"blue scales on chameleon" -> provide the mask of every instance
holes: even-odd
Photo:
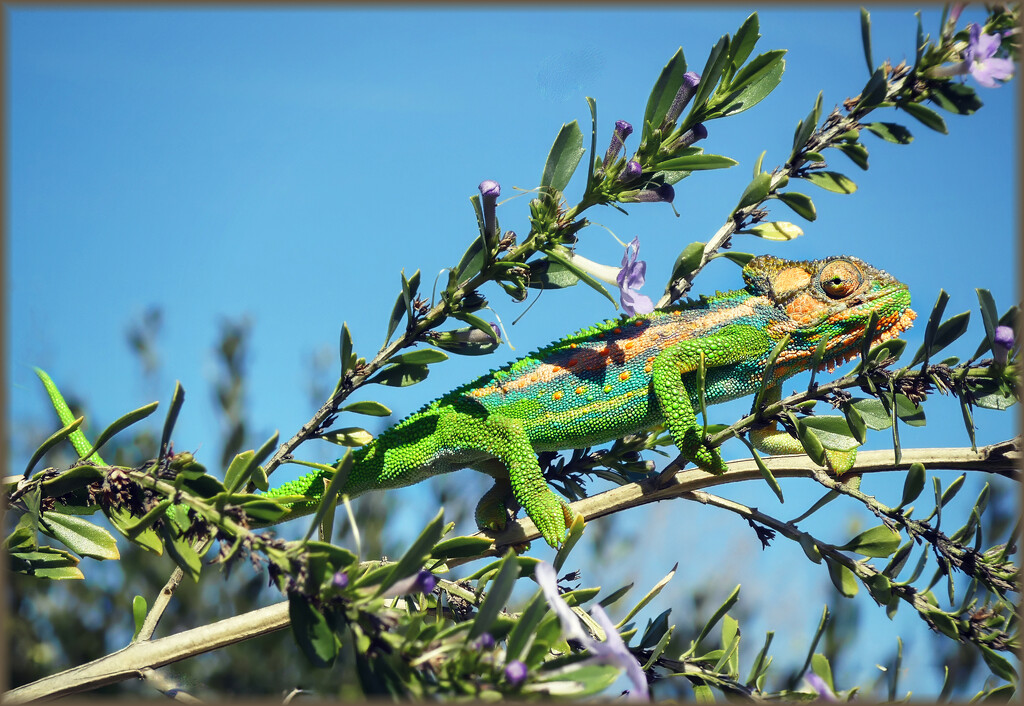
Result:
[[[821,364],[829,369],[860,354],[872,312],[878,316],[872,344],[895,337],[914,321],[908,288],[887,273],[853,257],[837,256],[818,261],[786,261],[769,255],[752,259],[743,269],[744,288],[690,301],[654,313],[603,322],[564,338],[462,386],[421,408],[354,453],[351,473],[339,491],[353,497],[371,490],[403,487],[439,474],[470,467],[493,476],[496,484],[477,505],[476,520],[484,529],[503,529],[513,502],[524,509],[548,544],[558,546],[572,520],[572,509],[547,486],[536,453],[581,448],[662,426],[667,429],[683,457],[715,475],[728,470],[717,449],[707,447],[695,412],[699,407],[696,374],[703,361],[707,405],[753,394],[764,384],[767,400],[778,399],[782,381],[810,368],[820,342],[827,339]],[[290,503],[295,516],[314,512],[329,480],[329,472],[318,471],[269,491],[266,495]],[[751,433],[754,446],[768,453],[801,453],[798,441],[770,424]],[[844,471],[854,463],[854,454],[830,454],[830,464]],[[772,368],[770,379],[763,379],[773,350],[788,333],[789,339]]]

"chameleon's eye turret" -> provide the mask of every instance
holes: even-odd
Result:
[[[835,260],[830,262],[823,267],[819,277],[819,281],[822,289],[828,297],[834,300],[844,299],[859,290],[864,281],[864,274],[856,264],[848,260]]]

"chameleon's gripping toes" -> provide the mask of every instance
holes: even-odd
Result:
[[[859,355],[871,312],[879,316],[873,344],[894,337],[910,326],[915,316],[907,287],[886,273],[850,256],[802,263],[764,256],[752,259],[742,271],[746,287],[632,318],[606,321],[567,337],[449,393],[382,433],[377,439],[354,453],[354,465],[342,491],[352,496],[371,490],[407,486],[434,475],[469,467],[491,474],[497,482],[477,507],[477,522],[486,529],[501,529],[506,524],[509,495],[522,507],[551,546],[560,544],[573,515],[570,509],[545,483],[536,452],[588,447],[661,425],[666,426],[681,454],[707,472],[721,473],[728,469],[717,449],[706,447],[694,409],[699,406],[696,373],[703,354],[707,405],[753,394],[764,382],[768,399],[778,399],[780,382],[808,368],[820,340],[827,339],[822,366],[828,369]],[[326,479],[319,471],[268,492],[272,496],[302,496],[295,504],[296,514],[312,511],[324,490]],[[800,452],[800,444],[786,433],[770,427],[751,434],[755,445],[768,453]],[[787,332],[791,337],[766,381],[762,380],[771,351]],[[830,456],[830,462],[849,468],[853,454]]]

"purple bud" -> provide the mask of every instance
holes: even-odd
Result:
[[[619,197],[622,202],[639,202],[643,203],[666,202],[670,203],[674,201],[674,189],[671,185],[663,184],[654,188],[637,190],[632,192],[623,192]]]
[[[424,569],[414,574],[395,582],[391,587],[384,592],[383,597],[388,598],[415,593],[431,593],[436,585],[436,577],[429,571]]]
[[[1012,328],[1008,326],[1002,325],[996,327],[992,349],[994,358],[997,363],[1002,365],[1006,363],[1008,352],[1014,347],[1014,336]]]
[[[344,589],[349,584],[349,578],[346,572],[340,570],[333,575],[331,583],[332,587],[336,589]]]
[[[482,650],[488,650],[494,647],[495,641],[492,635],[487,632],[482,633],[474,643],[475,647]]]
[[[512,660],[506,665],[505,672],[505,676],[508,682],[513,686],[517,686],[525,680],[528,674],[527,666],[522,662],[518,660]]]
[[[627,182],[637,178],[642,174],[642,166],[635,160],[629,160],[623,170],[619,175],[619,180],[623,182]]]
[[[482,201],[484,220],[484,231],[485,239],[492,241],[495,237],[496,224],[495,213],[496,202],[500,192],[500,184],[491,180],[484,180],[478,187],[482,197]]]
[[[703,123],[698,123],[685,132],[673,143],[668,148],[669,154],[690,146],[696,142],[704,139],[708,136],[708,132]]]
[[[615,128],[610,143],[603,161],[603,165],[605,168],[616,158],[624,143],[625,138],[632,134],[633,128],[631,124],[622,120],[618,120],[615,124]]]
[[[696,89],[700,82],[700,76],[694,72],[689,71],[684,74],[683,80],[664,118],[661,126],[663,129],[674,124],[692,97]]]

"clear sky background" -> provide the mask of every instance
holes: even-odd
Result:
[[[93,435],[122,413],[158,398],[166,405],[177,378],[189,394],[175,433],[176,449],[194,449],[211,468],[217,457],[213,346],[221,320],[247,315],[252,323],[247,412],[259,441],[277,429],[286,439],[312,416],[313,355],[334,358],[341,323],[347,321],[360,354],[370,358],[382,341],[402,270],[422,269],[427,294],[437,272],[455,264],[477,231],[469,198],[485,178],[501,182],[503,199],[535,186],[552,140],[562,123],[577,120],[589,136],[588,95],[597,100],[600,151],[618,118],[640,126],[648,93],[661,68],[680,45],[697,72],[720,34],[734,32],[752,8],[729,5],[724,9],[414,10],[8,10],[9,350],[7,375],[15,473],[39,440],[17,437],[20,429],[54,423],[32,365],[44,367],[65,391],[86,402]],[[974,287],[990,288],[1002,313],[1017,298],[1017,97],[1014,86],[978,90],[986,106],[971,118],[944,114],[951,134],[943,136],[890,109],[875,118],[907,124],[916,140],[901,147],[865,135],[872,168],[864,174],[840,154],[827,154],[830,165],[858,181],[855,195],[838,196],[809,185],[792,185],[814,198],[820,216],[812,225],[775,202],[771,217],[800,223],[807,235],[785,245],[737,236],[734,249],[801,259],[844,253],[858,256],[908,282],[922,320],[905,336],[914,352],[940,287],[952,296],[946,313],[975,309],[970,333],[949,352],[969,357],[983,336]],[[861,48],[857,7],[763,9],[758,50],[789,49],[782,85],[763,103],[738,117],[709,123],[705,151],[737,159],[738,167],[693,175],[676,186],[678,219],[667,205],[635,205],[626,217],[608,208],[587,214],[626,241],[639,234],[651,298],[657,299],[679,251],[693,240],[708,240],[734,207],[762,150],[766,169],[785,162],[795,128],[823,89],[825,111],[860,92],[868,76]],[[635,577],[642,592],[679,561],[683,588],[714,575],[723,600],[737,582],[755,620],[745,626],[745,650],[757,650],[766,629],[776,630],[775,650],[804,649],[831,591],[825,569],[806,565],[799,548],[779,539],[766,553],[736,517],[679,501],[635,510],[619,524],[646,548],[642,567],[581,545],[585,584],[614,588]],[[616,314],[606,299],[581,287],[545,294],[516,326],[508,325],[526,309],[495,288],[486,292],[516,347],[487,358],[453,358],[412,389],[364,389],[359,399],[378,399],[402,416],[456,385],[582,326]],[[905,687],[937,691],[927,630],[904,606],[884,635],[902,634],[910,677]],[[126,327],[152,305],[164,310],[159,381],[148,385],[126,341]],[[969,445],[955,400],[930,402],[927,427],[901,430],[905,447]],[[761,484],[723,488],[720,493],[784,518],[795,517],[822,493],[808,482],[784,481],[785,507]],[[913,59],[914,11],[874,8],[874,58]],[[895,638],[874,639],[869,625],[849,675],[867,683],[895,648]],[[851,509],[805,526],[838,543],[875,522]],[[593,260],[618,265],[622,250],[605,229],[583,230],[577,251]],[[977,411],[980,444],[1010,438],[1016,428],[1015,415]],[[718,259],[696,280],[695,293],[738,287],[739,269]],[[408,514],[388,526],[411,537],[435,513],[428,503],[408,503]],[[501,205],[501,226],[527,233],[528,196]],[[902,477],[864,481],[882,500],[897,501]],[[732,422],[749,409],[749,400],[713,408],[711,421]],[[333,459],[337,447],[302,448],[306,458]],[[925,31],[938,34],[939,9],[924,11]],[[972,503],[983,480],[971,478],[960,497]],[[341,421],[379,431],[371,417]],[[867,447],[884,448],[891,437],[873,434]],[[743,446],[727,446],[727,459],[748,456]],[[332,369],[315,382],[332,387],[338,371]],[[968,7],[961,22],[980,19],[982,10]],[[878,614],[861,591],[861,613]],[[786,393],[807,384],[801,376],[787,384]],[[583,190],[578,179],[569,188],[570,200]],[[146,423],[159,430],[162,412]],[[285,467],[277,482],[298,474]]]

